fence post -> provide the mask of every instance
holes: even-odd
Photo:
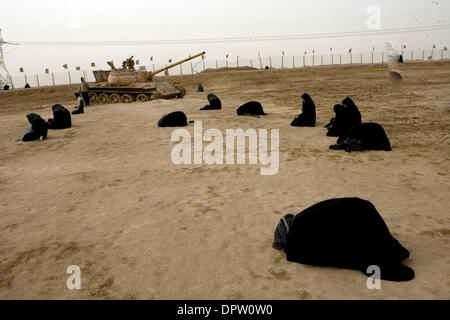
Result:
[[[425,57],[424,53],[425,55],[425,50],[423,50],[422,54],[423,52],[422,56],[422,60],[425,61]]]
[[[312,58],[313,64],[312,65],[314,68],[315,64],[315,56],[313,53]]]
[[[237,56],[237,68],[239,68],[239,56]]]
[[[323,54],[321,54],[321,64],[323,67]]]
[[[54,72],[53,74],[52,72],[52,81],[54,87],[55,85]]]
[[[216,71],[218,71],[218,61],[216,59]]]
[[[282,69],[284,69],[284,55],[282,55]]]
[[[354,64],[353,63],[353,59],[352,58],[353,56],[351,52],[350,54],[350,65]]]
[[[262,64],[262,60],[260,54],[258,53],[260,65],[260,69],[262,70],[263,68]]]
[[[272,61],[270,56],[269,59],[270,69],[272,69]]]
[[[361,64],[363,64],[363,53],[361,51]]]
[[[295,56],[293,56],[293,69],[295,69]]]
[[[382,53],[382,64],[384,64],[384,50]]]
[[[251,58],[250,60],[251,68],[253,69],[254,68],[253,65]]]
[[[191,74],[194,75],[194,71],[193,67],[192,62],[190,62],[191,70]]]
[[[180,75],[183,76],[182,67],[181,63],[180,66]]]
[[[372,50],[371,61],[373,65],[374,63],[374,53]]]
[[[303,57],[303,67],[306,67],[306,59],[304,54]]]
[[[29,83],[28,82],[26,74],[24,77],[25,77],[25,84]]]
[[[331,57],[332,65],[334,65],[334,55],[332,52]]]
[[[69,84],[71,85],[72,83],[71,78],[70,71],[68,71]]]
[[[36,75],[37,85],[39,89],[40,86],[39,77],[40,76]]]
[[[340,54],[340,64],[342,64],[342,54]]]

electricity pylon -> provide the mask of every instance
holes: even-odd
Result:
[[[6,85],[13,87],[13,85],[11,77],[8,71],[4,60],[3,47],[5,45],[9,43],[5,42],[2,36],[2,31],[0,28],[0,91]]]

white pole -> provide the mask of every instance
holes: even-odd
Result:
[[[342,54],[340,54],[340,64],[342,64]]]
[[[37,85],[39,89],[40,86],[39,77],[40,76],[36,75]]]
[[[284,55],[282,55],[282,69],[284,69]]]
[[[180,75],[183,76],[182,67],[181,63],[180,66]]]
[[[363,64],[363,53],[361,51],[361,64]]]
[[[272,61],[270,56],[269,59],[270,67],[272,70]]]
[[[216,59],[216,71],[218,71],[218,61]]]
[[[53,74],[52,72],[52,81],[54,87],[55,85],[54,72]]]
[[[295,69],[295,56],[293,56],[293,69]]]
[[[250,61],[251,67],[253,70],[253,64],[251,58]]]
[[[68,71],[69,84],[71,85],[72,83],[71,78],[70,71]]]
[[[239,68],[239,56],[237,56],[237,62],[236,60],[237,64],[237,68]]]
[[[25,77],[25,84],[29,83],[28,82],[26,74],[24,77]]]
[[[303,57],[303,67],[306,67],[306,59],[304,54]]]
[[[194,75],[194,71],[192,62],[190,62],[191,70],[191,74]],[[181,66],[181,65],[180,64],[180,66]]]
[[[261,71],[263,69],[262,64],[262,60],[260,54],[258,54],[259,58],[260,65]]]
[[[323,53],[321,56],[321,64],[323,67]]]

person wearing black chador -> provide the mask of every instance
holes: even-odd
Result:
[[[71,126],[71,115],[70,111],[66,109],[66,108],[59,104],[56,104],[52,106],[52,109],[54,118],[47,121],[49,129],[57,130],[70,128]]]
[[[240,116],[256,116],[267,115],[264,111],[262,106],[260,102],[254,101],[250,101],[243,105],[237,109],[237,114]]]
[[[360,112],[358,108],[354,102],[351,98],[347,97],[342,102],[343,105],[347,107],[347,111],[348,123],[349,128],[353,127],[353,126],[362,122],[362,117]]]
[[[385,151],[391,151],[391,145],[386,133],[384,129],[380,124],[376,123],[362,123],[354,126],[344,134],[337,140],[337,144],[330,146],[331,149],[336,150],[344,149],[348,152],[353,151],[374,150]]]
[[[402,261],[408,259],[410,254],[391,234],[383,219],[377,211],[373,204],[368,201],[357,198],[343,198],[328,200],[317,204],[305,210],[296,216],[290,214],[283,217],[276,229],[273,248],[277,250],[284,250],[288,261],[302,264],[322,266],[331,266],[362,271],[365,275],[369,266],[378,266],[381,271],[381,279],[392,281],[408,281],[413,279],[415,275],[412,269],[402,264]]]
[[[178,111],[168,114],[167,114],[160,119],[158,123],[159,128],[160,127],[183,127],[188,125],[187,117],[184,112]]]
[[[221,100],[215,95],[213,94],[209,94],[207,97],[210,104],[199,110],[221,110],[222,106]]]
[[[303,103],[302,114],[301,114],[296,118],[294,120],[291,124],[291,126],[302,127],[315,127],[316,121],[316,107],[313,101],[309,95],[309,94],[306,93],[302,95]]]
[[[27,130],[25,134],[22,139],[23,142],[27,142],[39,140],[43,140],[47,138],[48,129],[47,124],[39,115],[32,113],[26,116],[29,122],[32,126],[32,128]]]
[[[335,105],[334,110],[336,117],[332,119],[326,127],[328,130],[327,136],[338,137],[345,133],[356,124],[360,124],[362,121],[362,117],[360,112],[355,104],[352,99],[348,98],[344,99],[341,105]]]

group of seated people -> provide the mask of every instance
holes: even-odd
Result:
[[[53,130],[60,130],[70,128],[72,125],[71,116],[71,112],[63,106],[59,104],[52,105],[53,118],[46,121],[42,119],[39,115],[32,113],[27,116],[28,120],[32,127],[26,130],[25,134],[22,139],[22,141],[27,142],[39,140],[45,140],[47,137],[48,129]],[[77,98],[77,104],[76,109],[72,111],[72,115],[83,114],[84,112],[85,102],[79,93],[75,93],[75,97]]]
[[[381,279],[392,281],[409,281],[415,277],[414,270],[404,265],[402,261],[408,259],[410,254],[391,234],[385,222],[371,202],[357,198],[340,198],[321,202],[303,211],[297,215],[287,214],[280,221],[275,231],[273,248],[285,252],[288,261],[309,265],[328,266],[358,270],[366,274],[371,266],[379,267]],[[341,105],[336,105],[334,109],[336,115],[327,126],[329,136],[339,136],[337,144],[331,149],[352,148],[359,150],[390,150],[389,141],[381,125],[374,123],[362,123],[362,117],[356,105],[350,98],[346,98]],[[45,121],[38,115],[33,113],[26,115],[32,127],[26,133],[22,140],[26,141],[45,140],[49,129],[57,130],[71,128],[71,113],[59,103],[52,107],[54,118]],[[314,127],[316,123],[316,107],[309,94],[302,94],[303,104],[302,114],[295,118],[291,125],[301,127]],[[157,124],[161,127],[182,127],[188,125],[188,120],[184,112],[178,111],[165,115]],[[237,115],[266,115],[260,102],[251,101],[238,108]],[[200,110],[220,110],[222,105],[220,99],[211,93],[207,99],[211,103]],[[79,101],[82,113],[85,104]],[[78,94],[78,100],[82,100]]]
[[[158,122],[158,127],[183,127],[189,125],[187,124],[195,121],[188,122],[187,117],[185,113],[181,111],[177,111],[164,115]],[[250,101],[241,106],[237,110],[237,114],[240,116],[258,116],[256,117],[267,115],[264,111],[262,106],[260,102],[254,101]],[[217,96],[213,94],[209,94],[207,97],[209,102],[210,103],[199,110],[222,110],[222,102]]]
[[[337,144],[330,146],[330,149],[337,150],[346,150],[347,152],[369,150],[378,150],[391,151],[391,145],[384,129],[379,123],[362,123],[362,116],[357,106],[351,98],[347,97],[339,104],[334,106],[335,115],[325,127],[328,129],[327,136],[332,137],[338,137]],[[305,93],[302,96],[302,113],[292,121],[291,126],[296,127],[316,127],[316,106],[309,94]],[[173,113],[165,115],[158,123],[158,127],[168,127],[187,126],[188,123],[186,115],[181,110]],[[237,115],[242,116],[267,116],[260,102],[254,101],[250,101],[241,106],[237,110]],[[215,94],[209,94],[207,98],[210,103],[199,110],[222,110],[222,101]]]
[[[63,106],[59,104],[52,105],[53,118],[46,121],[42,119],[40,115],[33,113],[29,114],[26,116],[28,120],[31,125],[31,128],[26,130],[25,134],[22,139],[23,142],[28,142],[40,140],[45,140],[48,134],[48,130],[59,130],[71,128],[72,124],[70,111]]]
[[[330,146],[330,149],[336,150],[343,149],[347,151],[380,150],[391,151],[391,145],[384,129],[379,123],[362,123],[362,117],[358,108],[352,99],[348,97],[342,101],[342,104],[338,104],[334,106],[335,117],[331,119],[329,123],[325,126],[328,129],[327,136],[332,137],[340,137],[335,145]],[[302,114],[295,118],[291,125],[297,127],[315,127],[316,123],[316,107],[314,102],[309,95],[305,93],[302,97],[303,103]]]

